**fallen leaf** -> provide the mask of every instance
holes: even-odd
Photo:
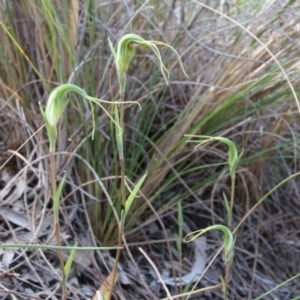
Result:
[[[1,210],[0,208],[0,219],[2,216],[2,219],[5,218],[10,222],[21,227],[25,228],[30,231],[31,229],[28,218],[23,214],[18,213],[14,211],[11,209],[6,208],[2,208]]]
[[[26,190],[26,187],[23,181],[19,179],[17,182],[15,182],[16,180],[8,182],[5,186],[0,192],[0,198],[1,200],[5,200],[6,203],[12,203],[19,199],[23,194]],[[13,188],[14,186],[14,190]]]
[[[2,257],[2,259],[0,265],[1,269],[4,268],[4,269],[8,269],[13,259],[15,252],[13,250],[5,249],[0,249],[0,254]]]

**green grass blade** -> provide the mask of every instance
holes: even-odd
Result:
[[[119,248],[117,247],[85,247],[65,246],[50,245],[34,244],[19,244],[3,243],[5,244],[0,244],[0,249],[7,248],[7,249],[11,248],[14,249],[34,249],[53,250],[70,250],[74,249],[78,251],[91,250],[113,250]]]
[[[68,277],[71,267],[73,261],[76,253],[76,248],[78,244],[77,241],[74,246],[75,248],[72,249],[70,254],[68,258],[64,268],[65,274],[65,282],[62,284],[66,287]]]
[[[125,223],[125,220],[128,213],[133,202],[145,179],[147,175],[147,173],[146,172],[138,182],[131,193],[130,194],[125,203],[124,213],[123,218],[123,223]]]

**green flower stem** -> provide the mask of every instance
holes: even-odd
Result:
[[[115,103],[114,107],[115,119],[118,123],[119,121],[119,125],[120,131],[116,126],[116,137],[119,153],[120,166],[121,174],[121,192],[122,210],[124,209],[126,201],[125,177],[125,165],[124,158],[123,143],[124,121],[124,93],[120,93],[120,118],[119,115],[118,107]],[[114,283],[116,279],[117,272],[117,268],[119,261],[121,252],[122,240],[124,229],[124,215],[121,211],[120,225],[119,223],[118,245],[117,243],[118,248],[116,252],[115,263],[113,267],[112,274],[112,282]],[[107,299],[110,300],[113,292],[113,288],[111,288],[108,295]]]
[[[51,179],[52,193],[53,197],[55,196],[57,192],[56,175],[55,160],[53,151],[49,151],[50,159]],[[57,246],[61,247],[60,236],[60,228],[58,214],[58,210],[54,209],[54,228]],[[64,263],[63,256],[61,248],[59,248],[57,250],[61,271],[62,271],[62,282],[64,283],[66,281],[66,277]],[[67,299],[67,295],[66,286],[67,285],[63,284],[63,288],[62,287],[63,293],[62,299]],[[53,205],[55,202],[53,198],[53,200]]]
[[[122,203],[123,207],[125,207],[126,199],[125,178],[125,166],[124,155],[123,148],[124,150],[123,143],[123,134],[125,129],[124,128],[124,94],[121,94],[120,97],[120,126],[121,130],[120,147],[120,159],[121,179],[121,191]]]
[[[224,294],[224,298],[227,300],[228,287],[230,270],[233,260],[235,239],[231,231],[228,227],[219,224],[215,224],[204,229],[198,230],[194,232],[192,232],[187,235],[186,236],[184,240],[185,242],[189,242],[194,240],[198,237],[211,230],[219,230],[223,232],[223,243],[225,258],[225,282],[222,278],[222,285]]]
[[[232,176],[231,177],[231,187],[230,204],[230,212],[231,216],[230,220],[228,217],[228,226],[231,230],[232,228],[232,216],[234,203],[235,191],[235,175],[234,175]]]
[[[125,185],[125,175],[124,166],[123,147],[122,136],[124,113],[124,103],[123,101],[124,97],[121,97],[121,103],[102,100],[97,99],[90,96],[78,86],[71,84],[62,84],[54,89],[50,94],[44,112],[40,105],[41,112],[45,122],[48,135],[49,143],[50,162],[51,182],[53,200],[54,222],[54,228],[57,244],[59,247],[57,250],[62,273],[63,291],[63,300],[67,299],[66,274],[66,268],[64,264],[60,240],[59,209],[59,202],[62,190],[63,183],[64,179],[60,184],[57,190],[56,176],[55,159],[54,155],[56,147],[57,135],[57,125],[65,109],[69,102],[67,95],[70,92],[76,93],[89,101],[93,122],[93,136],[95,131],[95,120],[93,103],[94,104],[98,105],[109,117],[116,126],[116,131],[121,163],[122,185],[122,202],[124,206],[126,200]],[[116,120],[113,119],[101,103],[107,103],[115,105],[115,116]],[[122,108],[121,119],[121,124],[120,122],[116,103],[120,103]],[[119,247],[122,243],[122,233],[119,237]],[[120,249],[117,249],[117,252],[120,256]],[[128,101],[128,103],[133,103],[132,101]],[[122,221],[119,225],[122,226]]]
[[[120,159],[121,179],[121,199],[123,208],[121,214],[121,223],[119,227],[118,250],[117,248],[116,258],[112,273],[112,282],[115,282],[117,267],[119,260],[123,235],[125,218],[128,211],[126,211],[126,201],[125,178],[125,168],[123,148],[124,117],[124,98],[126,86],[126,73],[133,58],[135,53],[134,48],[135,45],[146,47],[153,51],[153,52],[159,61],[161,72],[167,84],[170,74],[169,72],[163,63],[161,53],[156,45],[163,45],[169,47],[176,54],[184,74],[188,77],[184,70],[180,57],[176,50],[172,47],[164,43],[155,41],[147,41],[141,37],[135,34],[125,34],[120,40],[117,47],[117,52],[114,48],[110,40],[108,39],[109,45],[116,64],[117,75],[119,83],[120,103],[120,111],[119,113],[118,108],[115,104],[114,111],[115,120],[120,130],[116,127],[116,137]],[[113,289],[110,289],[107,299],[110,300],[112,296]]]
[[[228,216],[228,226],[231,230],[232,224],[232,214],[234,203],[235,192],[235,188],[236,170],[243,154],[243,151],[239,154],[236,146],[232,141],[226,138],[222,137],[199,136],[195,135],[184,135],[190,137],[200,138],[200,140],[192,140],[189,142],[196,142],[198,146],[194,147],[197,148],[206,143],[210,142],[214,140],[220,141],[228,146],[228,159],[229,171],[231,179],[231,188],[230,203],[230,207],[228,207],[227,203],[227,199],[225,199],[226,203],[226,207]]]
[[[112,272],[112,281],[110,282],[115,282],[117,271],[118,262],[120,257],[121,249],[123,248],[119,248],[119,244],[122,244],[122,240],[125,224],[125,219],[129,212],[133,202],[137,195],[147,175],[147,173],[145,173],[142,177],[137,183],[133,190],[130,193],[122,209],[121,214],[119,228],[118,245],[115,262]],[[108,300],[112,298],[113,288],[111,288],[109,292],[109,294],[107,298]]]

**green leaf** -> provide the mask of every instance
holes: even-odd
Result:
[[[129,211],[131,206],[132,206],[133,201],[135,198],[143,183],[147,175],[147,173],[146,172],[138,182],[131,193],[130,194],[128,198],[125,203],[123,218],[122,217],[123,225],[124,225],[126,217]]]
[[[58,187],[53,199],[53,208],[54,218],[55,222],[58,222],[59,218],[59,203],[62,191],[63,186],[65,182],[66,177],[66,173],[64,172],[65,173]]]
[[[76,248],[78,244],[77,241],[74,246],[75,248],[72,249],[70,254],[64,267],[65,277],[65,281],[64,284],[63,282],[64,286],[66,286],[68,277],[71,267],[73,261],[75,256],[76,250]]]
[[[221,282],[222,290],[224,298],[225,299],[227,299],[226,294],[226,282],[222,276],[220,278]]]
[[[177,205],[178,213],[178,225],[179,229],[178,236],[176,234],[176,243],[179,256],[183,255],[182,254],[182,242],[183,224],[183,216],[181,202],[179,201]]]
[[[178,222],[179,230],[179,234],[180,238],[182,236],[183,226],[183,216],[181,202],[179,201],[177,205],[178,213]]]
[[[232,224],[232,212],[227,198],[225,194],[226,193],[223,193],[223,197],[225,204],[227,215],[228,224]]]
[[[117,54],[114,48],[112,43],[109,38],[108,36],[108,40],[109,46],[111,51],[115,61],[116,61]]]

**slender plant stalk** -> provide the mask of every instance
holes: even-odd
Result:
[[[230,264],[227,260],[226,262],[225,271],[225,279],[224,296],[225,300],[229,299],[228,298],[228,290],[229,278],[230,268]],[[231,216],[232,216],[234,203],[235,189],[235,176],[231,176],[231,187],[230,204],[230,208]],[[232,218],[231,218],[229,222],[228,227],[231,231],[232,229]]]
[[[234,204],[235,188],[235,176],[232,176],[231,179],[231,193],[230,206],[231,212],[232,212]],[[231,223],[230,226],[231,228]]]
[[[179,227],[177,243],[177,249],[179,256],[179,277],[181,281],[180,286],[180,294],[184,293],[183,292],[182,277],[182,268],[183,264],[182,257],[182,244],[183,226],[183,216],[181,202],[179,201],[177,206],[178,214],[178,227]],[[184,299],[183,297],[182,299]]]
[[[65,176],[57,188],[56,179],[55,160],[54,156],[57,138],[57,125],[69,101],[66,97],[66,93],[71,92],[77,93],[89,101],[91,106],[93,121],[93,135],[95,131],[95,121],[93,104],[99,105],[105,112],[110,118],[110,116],[106,109],[102,106],[101,102],[108,103],[108,101],[94,98],[86,94],[86,92],[77,86],[72,84],[63,84],[53,90],[50,94],[47,102],[45,111],[41,107],[41,112],[45,122],[49,140],[50,165],[51,171],[51,181],[53,198],[54,226],[55,234],[58,246],[60,246],[59,210],[59,202],[65,180]],[[121,221],[119,225],[119,232],[118,245],[122,246],[122,239],[124,228],[124,220],[125,216],[124,209],[126,202],[125,177],[125,171],[122,134],[124,121],[124,102],[125,84],[120,91],[120,98],[121,102],[113,102],[114,107],[115,121],[112,117],[111,119],[116,126],[116,136],[120,161],[121,175],[122,173],[121,184],[121,189],[122,193],[121,198],[122,202],[121,217]],[[69,257],[65,267],[61,248],[58,253],[60,264],[62,270],[63,286],[63,300],[67,300],[67,294],[66,281],[67,277],[74,253]],[[120,249],[117,249],[116,262],[113,271],[113,285],[115,281],[118,263],[120,255]],[[121,106],[120,118],[117,104]],[[111,298],[113,288],[111,289],[109,299]],[[133,199],[135,195],[131,197]]]
[[[223,233],[223,239],[226,264],[225,269],[225,279],[221,278],[222,282],[222,288],[224,295],[224,299],[226,300],[228,299],[227,295],[228,291],[228,285],[230,268],[232,264],[233,260],[234,252],[233,254],[234,249],[235,239],[233,235],[233,234],[229,228],[223,225],[217,224],[216,224],[203,229],[201,229],[197,231],[189,233],[185,238],[184,241],[186,242],[190,242],[194,240],[203,234],[211,230],[216,230],[214,229],[221,230]],[[205,272],[207,270],[204,270],[204,274]]]
[[[50,153],[50,159],[51,177],[52,195],[54,196],[55,195],[57,190],[56,179],[56,174],[55,161],[54,154],[51,150]],[[59,219],[58,221],[55,217],[54,223],[54,227],[57,245],[57,246],[61,247],[60,238],[60,230]],[[62,282],[65,282],[65,276],[66,278],[65,271],[63,257],[61,249],[57,249],[60,265],[62,273]],[[63,285],[63,300],[67,299],[67,293],[65,285]]]
[[[120,153],[120,160],[121,178],[121,192],[122,204],[124,210],[126,199],[125,178],[125,164],[124,160],[123,147],[122,148],[122,153]],[[121,94],[120,97],[120,126],[122,130],[122,135],[123,137],[124,127],[124,94]],[[123,138],[122,139],[123,141]]]
[[[120,119],[119,116],[119,112],[116,104],[114,108],[115,114],[115,120],[119,120],[120,127],[122,131],[120,133],[116,128],[116,135],[117,133],[116,139],[120,141],[121,145],[118,144],[119,148],[119,155],[121,175],[121,191],[122,211],[124,210],[126,201],[125,177],[125,166],[123,148],[123,142],[124,120],[124,93],[120,93]],[[117,274],[117,268],[119,261],[121,252],[122,242],[122,238],[124,230],[124,223],[123,221],[124,215],[121,211],[121,215],[119,229],[118,241],[116,254],[114,266],[112,272],[112,287],[109,292],[107,299],[110,300],[113,292],[113,288]]]
[[[121,38],[118,44],[117,51],[114,49],[113,45],[109,39],[108,40],[111,51],[115,61],[120,91],[119,89],[120,99],[120,114],[116,104],[114,108],[115,122],[120,126],[116,128],[116,138],[119,152],[121,175],[121,199],[122,203],[120,223],[121,222],[119,227],[120,231],[119,233],[118,246],[115,263],[112,276],[112,283],[114,283],[116,276],[118,262],[120,255],[124,226],[125,217],[128,211],[126,211],[126,200],[125,177],[125,167],[123,149],[123,141],[122,137],[124,130],[124,99],[126,84],[126,73],[133,57],[135,53],[134,48],[134,44],[150,48],[151,49],[160,62],[160,68],[163,76],[167,83],[170,74],[162,61],[161,53],[156,45],[164,45],[172,49],[178,57],[180,65],[185,75],[188,77],[183,68],[180,57],[176,50],[170,46],[164,43],[156,41],[148,41],[135,34],[127,34]],[[109,290],[108,300],[111,299],[113,287]]]
[[[230,268],[230,264],[227,260],[226,262],[225,269],[225,280],[224,295],[225,300],[229,299],[228,298],[228,288],[229,278]]]
[[[235,175],[233,176],[231,176],[231,185],[230,202],[230,212],[231,216],[229,220],[228,218],[228,226],[231,231],[232,229],[232,222],[233,208],[234,204],[235,190]],[[226,285],[228,283],[227,281]]]

